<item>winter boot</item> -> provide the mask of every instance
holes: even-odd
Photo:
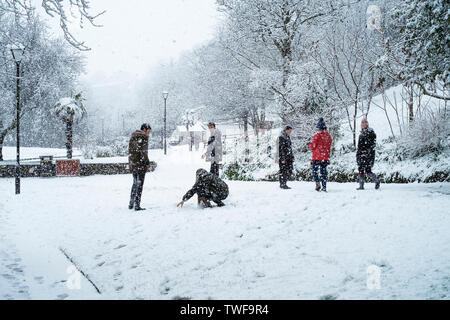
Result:
[[[221,201],[220,200],[216,202],[217,206],[219,207],[223,207],[226,205]]]
[[[321,191],[326,193],[327,192],[327,188],[326,187],[322,187]]]
[[[378,190],[380,189],[380,181],[376,176],[374,173],[371,173],[369,176],[372,180],[373,181],[375,182],[375,189]]]
[[[321,190],[321,186],[319,182],[316,182],[316,186],[315,190],[318,192],[322,191]]]
[[[283,185],[279,188],[286,190],[290,190],[291,188],[286,185]]]
[[[134,209],[134,205],[133,204],[129,204],[128,209],[130,210]]]
[[[136,208],[135,206],[135,211],[145,211],[146,209],[147,208],[143,208],[139,206],[137,206]]]
[[[365,183],[364,178],[364,177],[365,176],[359,175],[359,188],[356,190],[364,190],[364,181]]]
[[[200,198],[199,196],[199,207],[204,208],[212,208],[212,206],[210,202],[208,202],[210,201],[204,198]]]

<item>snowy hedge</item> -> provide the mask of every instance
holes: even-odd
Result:
[[[404,183],[421,182],[426,183],[450,181],[450,152],[449,148],[428,153],[420,157],[413,158],[395,143],[388,139],[377,145],[376,161],[373,171],[386,183]],[[254,145],[250,143],[251,155],[247,162],[242,157],[238,157],[236,161],[230,161],[224,165],[224,177],[231,180],[252,181],[277,181],[279,169],[273,154],[268,154],[262,147],[259,153],[253,150]],[[357,181],[358,172],[356,162],[356,153],[352,145],[341,145],[339,150],[334,150],[328,170],[329,181],[343,183]],[[296,153],[293,178],[300,181],[313,181],[310,165],[311,153],[305,150]]]

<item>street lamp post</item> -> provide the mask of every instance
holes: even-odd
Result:
[[[102,141],[102,144],[104,144],[104,120],[106,120],[102,117],[101,119],[102,123],[102,139],[101,137]]]
[[[15,191],[16,195],[20,195],[20,178],[21,174],[20,161],[20,128],[21,106],[21,101],[20,72],[20,68],[21,62],[23,58],[24,52],[24,48],[19,46],[12,46],[11,49],[11,53],[16,65],[16,131],[17,135],[16,140],[16,158],[15,181]]]
[[[167,100],[169,95],[170,94],[166,91],[163,92],[164,104],[164,135],[163,133],[164,139],[164,143],[163,141],[164,147],[164,155],[167,155]]]

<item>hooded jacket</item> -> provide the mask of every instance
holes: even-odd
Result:
[[[329,133],[325,130],[324,130],[315,135],[313,141],[309,146],[309,147],[313,152],[313,156],[312,160],[315,161],[329,161],[330,157],[330,152],[332,143],[332,139]]]
[[[356,156],[357,160],[358,167],[373,167],[375,159],[376,135],[372,128],[368,128],[368,129],[361,131],[358,143],[358,147]]]
[[[141,174],[147,172],[150,165],[150,162],[148,156],[148,144],[149,138],[144,131],[139,130],[134,132],[131,137],[129,143],[129,161],[130,171],[133,173],[139,173]]]
[[[213,174],[208,172],[202,169],[198,175],[195,185],[187,192],[183,198],[183,201],[187,201],[193,197],[196,194],[203,196],[212,200],[223,200],[227,198],[229,193],[228,185],[222,180]]]
[[[282,131],[278,139],[278,155],[279,161],[293,162],[294,158],[292,147],[291,137],[287,135],[285,131]]]

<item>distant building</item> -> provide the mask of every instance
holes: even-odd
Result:
[[[200,144],[206,143],[209,136],[207,125],[203,124],[201,121],[197,121],[194,125],[188,127],[183,125],[177,126],[176,130],[173,132],[169,142],[172,145],[188,145],[192,143],[198,151]]]

